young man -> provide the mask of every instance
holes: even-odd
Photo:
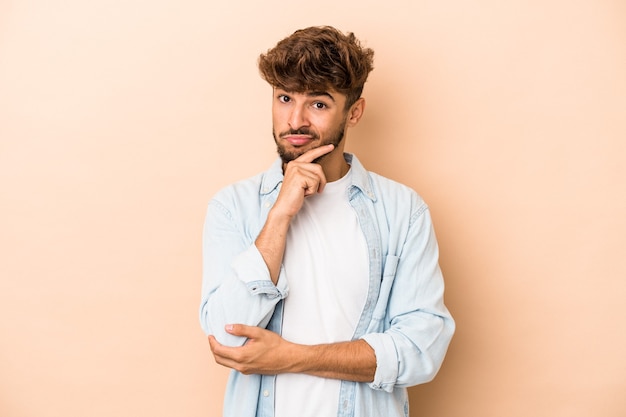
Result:
[[[362,47],[352,33],[345,35],[331,27],[311,27],[293,33],[259,58],[259,69],[264,79],[273,87],[273,133],[279,157],[268,171],[223,189],[210,201],[203,234],[203,284],[200,320],[216,362],[232,369],[224,405],[224,417],[247,417],[408,416],[408,400],[406,387],[430,381],[438,371],[454,331],[454,322],[443,302],[444,283],[438,264],[438,249],[427,206],[415,192],[405,186],[365,170],[355,156],[343,152],[348,129],[359,123],[366,105],[361,93],[373,63],[373,50]]]

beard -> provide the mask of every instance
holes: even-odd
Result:
[[[275,129],[273,129],[273,135],[277,148],[277,152],[284,164],[294,160],[309,150],[322,146],[332,144],[336,149],[343,139],[345,135],[346,125],[345,119],[340,126],[330,134],[328,138],[321,142],[316,144],[312,148],[305,147],[291,151],[279,142],[278,138],[288,135],[296,135],[301,134],[306,135],[310,135],[314,141],[319,139],[319,135],[314,132],[312,132],[307,128],[302,128],[295,130],[289,130],[281,133],[277,136]],[[330,154],[325,154],[313,161],[315,163],[319,163]]]

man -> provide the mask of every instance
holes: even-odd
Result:
[[[366,105],[361,91],[373,66],[373,50],[363,47],[351,32],[346,35],[331,27],[312,27],[294,32],[258,59],[261,75],[273,87],[273,134],[280,158],[266,172],[223,189],[209,203],[203,237],[203,284],[200,320],[216,362],[232,369],[224,405],[225,417],[408,416],[408,399],[406,387],[430,381],[438,371],[454,331],[454,322],[443,302],[444,284],[438,264],[438,250],[427,206],[415,192],[405,186],[365,170],[355,156],[343,152],[348,129],[359,123]]]

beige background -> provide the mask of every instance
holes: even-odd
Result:
[[[349,147],[371,169],[415,187],[430,204],[439,238],[449,306],[459,326],[441,373],[433,383],[411,389],[412,416],[445,417],[623,417],[626,413],[626,279],[626,144],[626,3],[620,0],[468,1],[319,1],[315,2],[155,0],[0,0],[0,417],[133,416],[219,416],[226,371],[213,362],[197,319],[200,290],[200,236],[206,202],[221,186],[267,168],[275,154],[270,134],[270,88],[256,75],[256,56],[299,27],[327,23],[354,32],[376,52],[376,67],[364,91],[369,103],[363,123],[350,133]]]

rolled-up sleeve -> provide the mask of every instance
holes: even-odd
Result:
[[[246,286],[251,295],[264,295],[270,299],[279,298],[284,298],[287,294],[286,279],[280,279],[285,275],[281,265],[279,280],[275,286],[271,279],[269,271],[260,253],[255,245],[251,245],[248,249],[238,256],[235,259],[231,265],[235,274]]]
[[[375,351],[377,366],[374,379],[370,384],[371,389],[383,390],[391,393],[396,386],[407,387],[431,381],[437,373],[446,354],[448,343],[454,331],[454,325],[449,320],[442,317],[423,317],[426,321],[430,321],[428,331],[438,330],[437,341],[429,346],[419,346],[415,344],[421,341],[419,336],[411,340],[409,336],[399,330],[391,329],[384,333],[377,333],[367,334],[362,337]]]
[[[391,289],[381,318],[383,331],[367,333],[361,337],[375,350],[377,365],[374,381],[369,385],[372,389],[390,392],[396,387],[406,387],[428,382],[434,378],[440,368],[455,330],[455,322],[443,302],[444,284],[442,275],[438,262],[438,247],[429,213],[425,207],[415,213],[396,255],[399,259],[393,276],[384,276],[383,280],[392,280]]]
[[[230,210],[219,199],[213,199],[208,206],[203,232],[203,267],[202,298],[200,306],[200,322],[204,333],[214,335],[220,343],[231,346],[239,346],[245,342],[245,338],[231,335],[225,331],[224,325],[239,323],[254,326],[266,327],[277,303],[287,295],[288,289],[284,271],[281,270],[276,286],[271,280],[266,264],[254,243],[258,229],[253,226],[244,229],[245,222],[241,219],[248,213]]]

